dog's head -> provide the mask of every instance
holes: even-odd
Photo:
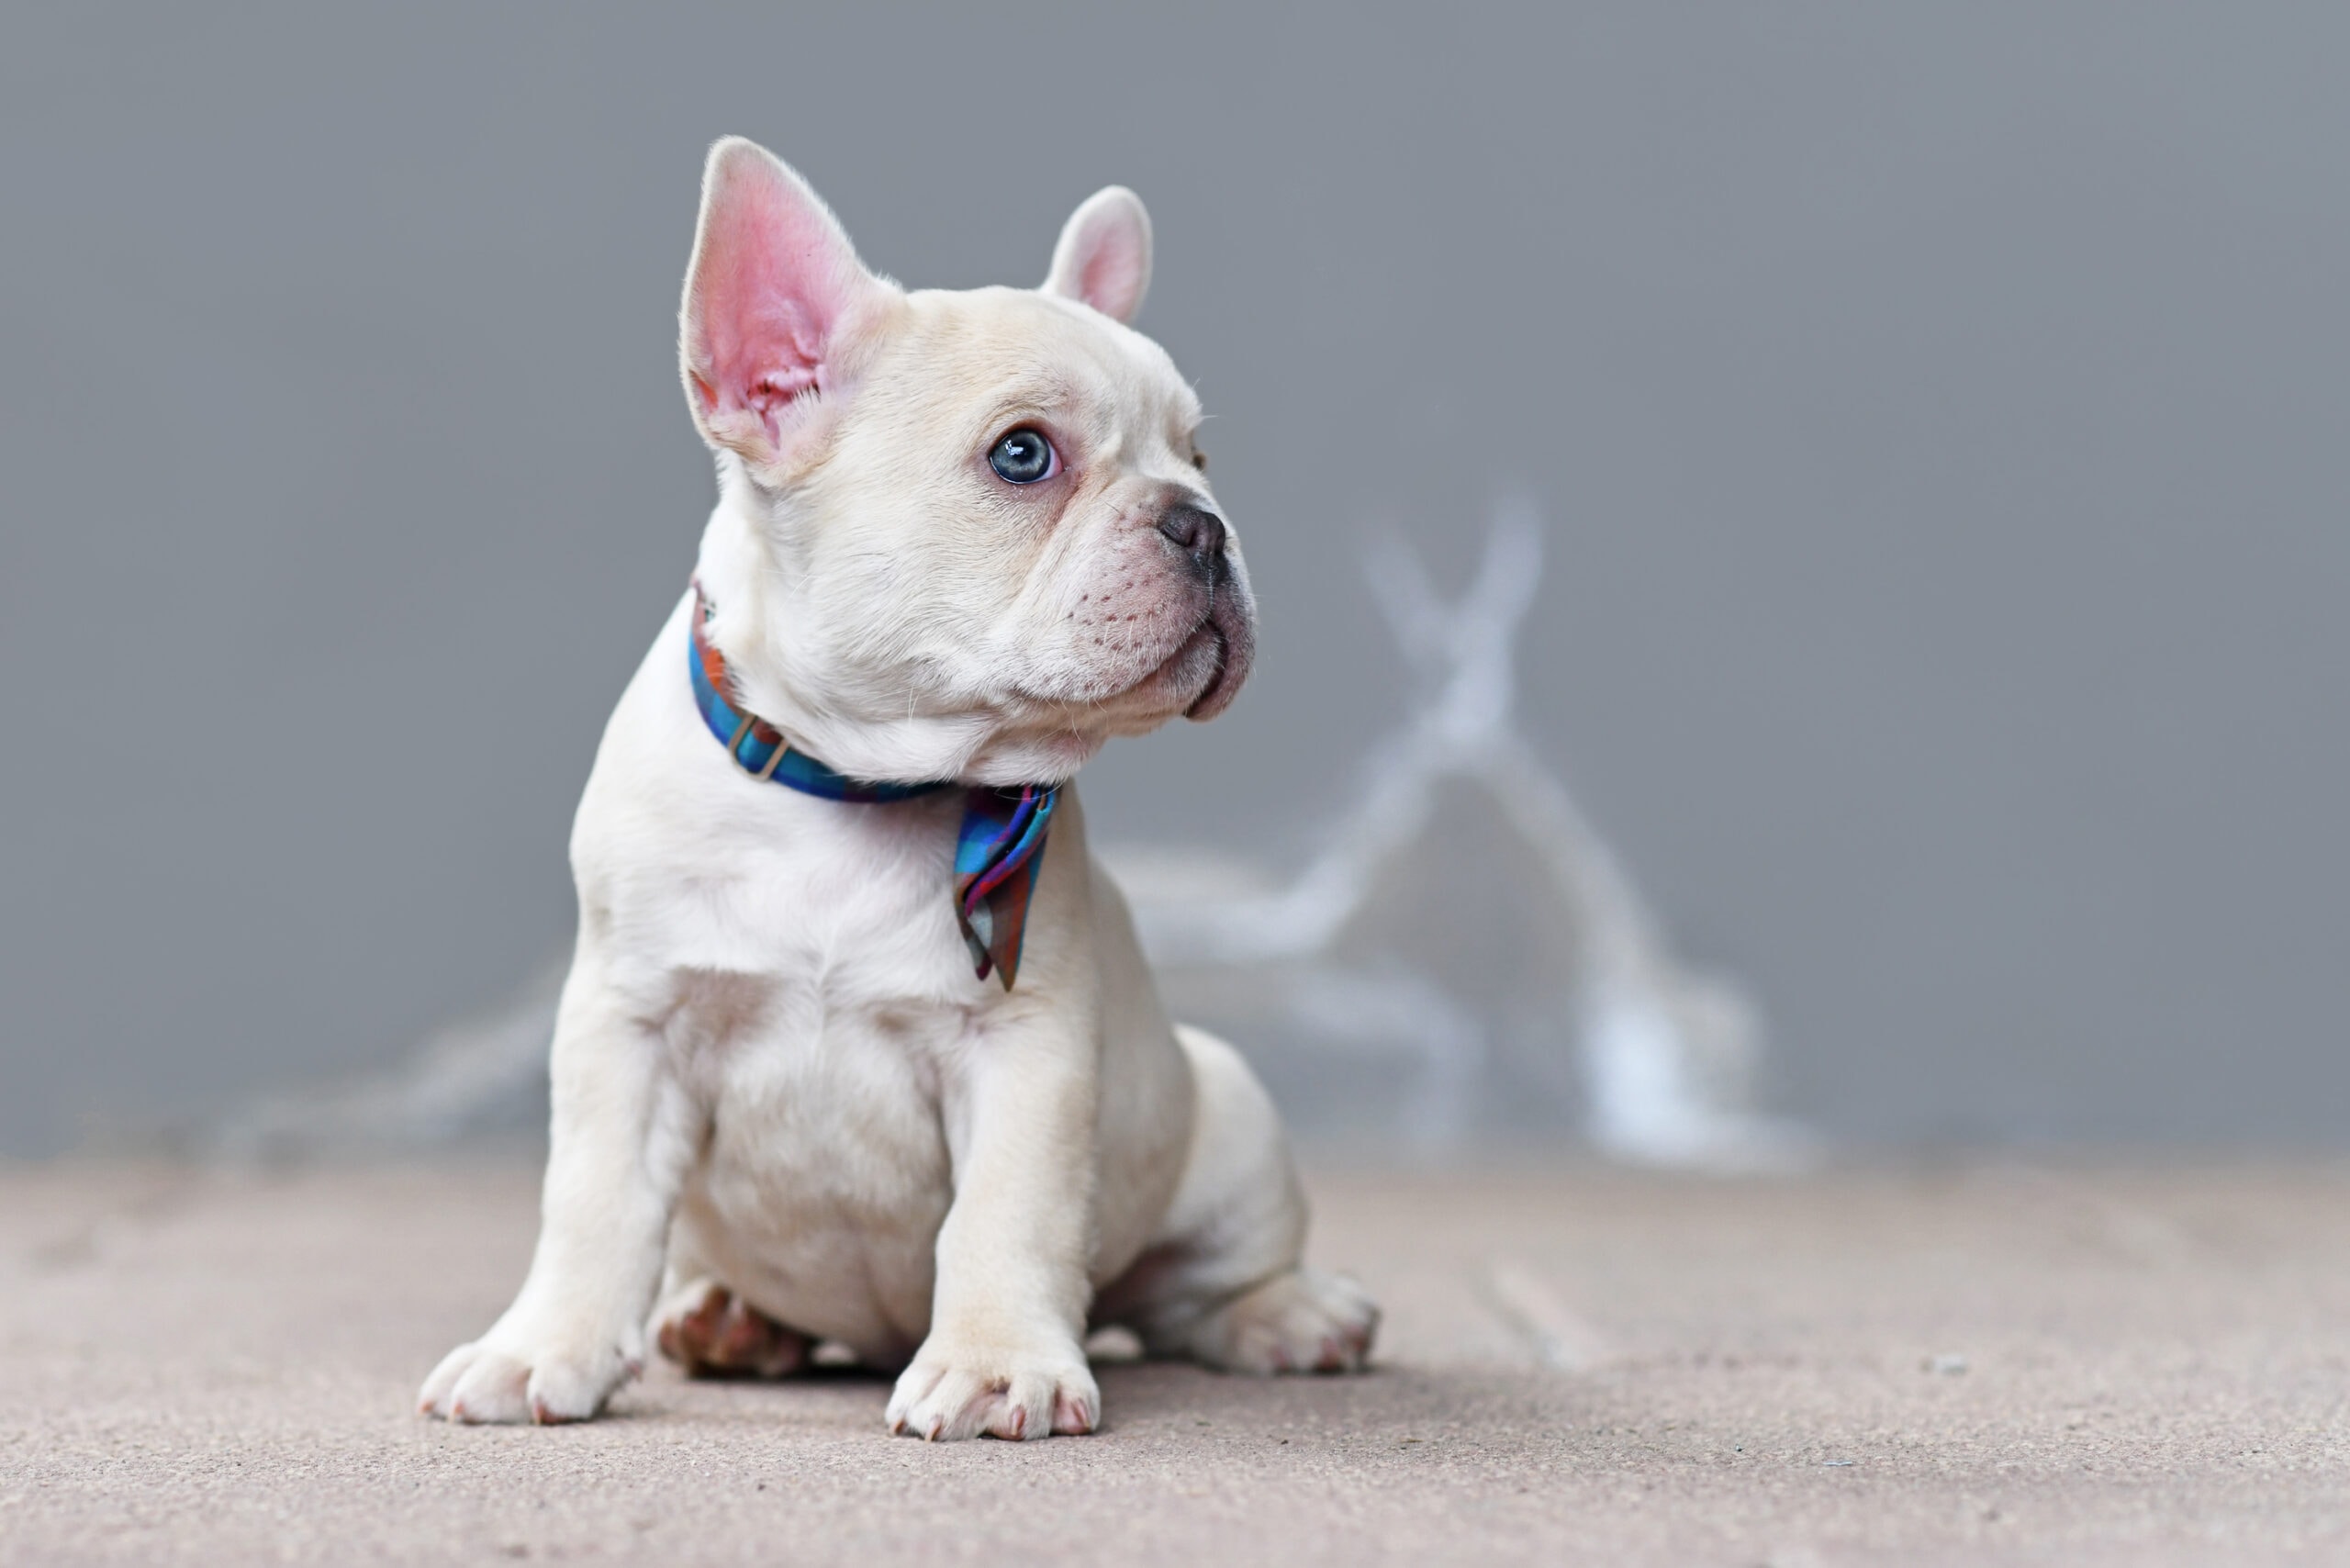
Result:
[[[1109,738],[1223,711],[1247,675],[1254,645],[1254,609],[1237,543],[1209,489],[1197,441],[1199,401],[1159,345],[1127,327],[1149,281],[1151,229],[1139,200],[1116,186],[1086,200],[1063,229],[1043,287],[909,292],[865,269],[834,218],[796,174],[752,142],[729,138],[711,151],[680,324],[682,369],[694,420],[720,456],[724,496],[701,563],[718,608],[711,626],[748,706],[815,756],[855,778],[1007,784],[1064,779]]]

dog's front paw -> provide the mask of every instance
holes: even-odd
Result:
[[[420,1412],[455,1422],[554,1425],[593,1418],[617,1387],[642,1371],[642,1357],[617,1342],[512,1329],[502,1322],[481,1339],[453,1350],[427,1379],[418,1397]]]
[[[1083,1435],[1095,1429],[1101,1406],[1099,1390],[1081,1349],[1072,1340],[1025,1345],[990,1344],[934,1332],[898,1381],[887,1412],[890,1431],[934,1440],[950,1440],[986,1435],[1017,1440],[1056,1434]]]

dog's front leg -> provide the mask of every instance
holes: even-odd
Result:
[[[1092,1031],[1082,1019],[1043,1014],[980,1036],[950,1078],[944,1106],[954,1152],[956,1195],[935,1243],[936,1279],[929,1336],[896,1385],[887,1414],[891,1430],[939,1440],[988,1434],[1013,1439],[1090,1432],[1099,1417],[1100,1394],[1080,1343],[1090,1292],[1098,1063]]]
[[[554,1423],[591,1418],[618,1386],[643,1366],[645,1320],[657,1286],[678,1189],[699,1140],[699,1115],[671,1067],[664,1041],[598,981],[584,958],[565,987],[553,1048],[551,1148],[543,1197],[541,1231],[526,1281],[511,1305],[483,1338],[451,1352],[428,1379],[419,1397],[421,1410],[458,1421]]]

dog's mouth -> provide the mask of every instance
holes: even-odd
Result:
[[[1169,664],[1182,667],[1194,658],[1206,662],[1207,671],[1202,689],[1183,711],[1187,718],[1199,722],[1214,717],[1230,705],[1246,678],[1253,659],[1254,622],[1244,592],[1237,585],[1227,583],[1213,596],[1200,625]]]
[[[1040,724],[1093,732],[1142,734],[1179,714],[1197,722],[1214,718],[1230,705],[1250,671],[1255,642],[1254,608],[1246,584],[1226,579],[1202,604],[1189,632],[1142,674],[1096,695],[1015,688],[1015,694],[1034,706]]]
[[[1225,673],[1229,665],[1229,642],[1225,633],[1211,621],[1203,622],[1187,642],[1179,657],[1203,653],[1213,661],[1207,685],[1185,710],[1185,717],[1195,720],[1203,718],[1212,698],[1217,698],[1225,682]]]

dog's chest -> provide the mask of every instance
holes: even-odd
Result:
[[[681,855],[640,911],[639,940],[630,944],[667,1001],[672,1045],[696,1058],[722,1058],[759,1047],[818,1047],[852,1037],[900,1050],[944,1045],[964,1028],[978,989],[953,913],[951,861],[955,807],[951,799],[867,807],[792,798],[780,801],[751,801],[733,819],[711,822],[692,853]]]
[[[941,1078],[971,1022],[977,987],[951,908],[952,804],[866,807],[787,801],[771,815],[756,797],[747,803],[758,820],[722,821],[723,846],[680,856],[662,894],[646,902],[638,958],[666,1003],[670,1059],[709,1113],[709,1139],[690,1180],[683,1218],[691,1253],[768,1309],[812,1330],[885,1350],[919,1334],[930,1291],[931,1246],[952,1193]]]

